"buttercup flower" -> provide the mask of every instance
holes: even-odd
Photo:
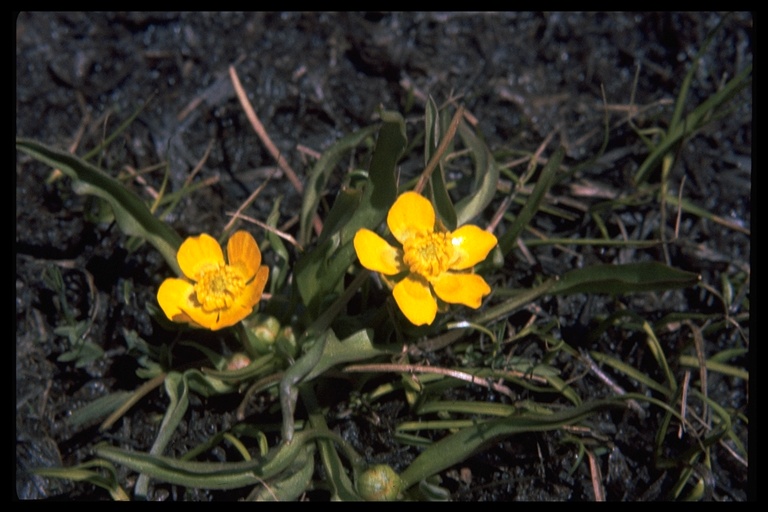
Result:
[[[446,232],[436,220],[435,211],[428,199],[415,192],[406,192],[399,196],[388,212],[387,223],[394,238],[401,244],[402,248],[394,247],[373,231],[362,228],[356,234],[353,243],[360,262],[366,268],[390,277],[404,272],[408,274],[393,287],[393,296],[403,314],[415,325],[432,324],[437,312],[436,296],[446,303],[462,304],[477,309],[480,305],[483,297],[490,293],[490,288],[483,278],[471,272],[471,267],[483,261],[498,242],[494,235],[474,225],[465,225],[452,232]]]
[[[261,264],[261,253],[252,235],[245,231],[237,231],[230,238],[227,244],[228,263],[224,258],[222,248],[214,238],[206,234],[187,238],[178,249],[177,258],[180,268],[187,279],[167,278],[158,289],[157,299],[166,316],[173,321],[214,330],[218,330],[235,324],[250,314],[260,299],[268,278],[269,268]]]

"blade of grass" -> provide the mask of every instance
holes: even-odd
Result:
[[[519,236],[538,210],[546,194],[555,181],[555,178],[561,163],[564,156],[564,148],[560,146],[548,161],[542,170],[541,174],[526,204],[516,217],[513,223],[509,228],[499,239],[499,247],[505,257],[514,247]]]
[[[708,98],[697,107],[680,123],[670,128],[665,136],[647,158],[642,163],[635,174],[633,182],[636,186],[647,181],[648,177],[665,155],[669,153],[677,143],[695,133],[708,123],[712,112],[724,104],[750,83],[747,79],[752,70],[751,63],[729,81],[717,92]]]

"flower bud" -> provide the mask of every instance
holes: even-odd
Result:
[[[371,467],[364,471],[360,476],[357,483],[357,489],[361,497],[368,501],[392,501],[396,499],[400,493],[402,483],[399,476],[389,465],[383,464],[379,464]]]
[[[246,354],[242,352],[237,352],[232,355],[226,365],[226,370],[230,371],[237,370],[247,367],[251,362],[251,358]]]
[[[275,317],[259,314],[252,318],[247,319],[243,322],[244,326],[245,338],[242,342],[249,354],[254,357],[268,354],[274,350],[274,346],[280,331],[280,323]]]

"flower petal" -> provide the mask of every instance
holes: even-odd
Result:
[[[482,297],[490,293],[491,289],[481,276],[475,274],[446,272],[431,281],[434,290],[438,297],[444,301],[450,303],[462,304],[472,308],[476,309],[481,305]]]
[[[252,235],[246,231],[241,230],[234,233],[229,239],[227,245],[227,249],[228,261],[231,266],[240,267],[249,280],[255,275],[260,268],[262,257],[258,245]]]
[[[393,296],[400,309],[409,321],[415,325],[421,325],[430,324],[434,321],[437,311],[437,303],[429,287],[428,282],[419,276],[409,275],[395,285],[393,292]]]
[[[172,278],[166,278],[158,290],[158,302],[168,318],[176,322],[183,322],[206,328],[214,329],[219,317],[216,312],[206,313],[197,300],[194,285],[182,279]]]
[[[236,324],[252,313],[253,309],[253,306],[247,307],[241,304],[234,304],[231,308],[219,310],[213,323],[209,328],[214,331],[229,327]]]
[[[174,278],[166,278],[158,289],[157,298],[159,305],[167,317],[174,322],[189,323],[195,323],[185,311],[195,307],[196,302],[194,287],[191,283],[182,279]]]
[[[198,306],[186,311],[190,318],[197,324],[205,328],[212,330],[218,330],[229,325],[221,323],[222,310],[217,310],[207,311]]]
[[[457,258],[450,268],[454,270],[462,270],[467,269],[485,260],[489,253],[498,243],[497,238],[491,233],[473,225],[464,225],[451,233],[451,241],[455,251],[455,258]]]
[[[356,234],[353,241],[356,252],[361,264],[367,269],[387,275],[393,275],[398,273],[405,269],[402,259],[402,255],[399,250],[389,245],[384,239],[374,232],[368,229],[362,228]]]
[[[256,274],[252,281],[245,287],[240,296],[236,297],[234,306],[239,306],[252,310],[261,299],[269,274],[269,268],[266,266],[261,266],[256,273]]]
[[[177,259],[180,267],[185,276],[192,280],[196,280],[201,270],[210,266],[220,266],[225,264],[223,252],[218,242],[211,236],[204,233],[198,236],[187,238],[180,247],[177,254]]]
[[[394,237],[401,243],[417,233],[431,232],[434,230],[435,218],[435,211],[430,201],[418,193],[409,191],[401,194],[389,210],[387,218],[387,224]]]

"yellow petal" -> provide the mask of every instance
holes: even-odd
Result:
[[[260,268],[262,256],[258,246],[252,235],[246,231],[241,230],[234,233],[228,241],[227,248],[228,261],[231,266],[237,266],[242,268],[249,281],[253,277]]]
[[[196,302],[194,288],[192,284],[184,280],[176,278],[166,278],[158,290],[157,297],[158,303],[165,314],[171,321],[188,323],[192,322],[191,317],[188,316],[185,310],[195,306],[189,306]]]
[[[405,192],[399,196],[388,212],[387,220],[387,224],[394,237],[401,243],[417,233],[431,232],[434,230],[435,218],[435,212],[433,207],[429,200],[415,192]]]
[[[476,309],[481,305],[482,297],[490,293],[491,289],[481,276],[475,274],[446,272],[431,281],[434,290],[439,298],[448,303],[462,304]]]
[[[177,254],[177,259],[180,267],[185,276],[195,281],[201,270],[207,267],[224,265],[225,263],[222,249],[218,242],[212,237],[206,234],[202,234],[195,237],[190,237],[185,240],[180,247]]]
[[[205,328],[212,330],[217,330],[227,326],[221,322],[221,310],[206,311],[199,307],[194,307],[187,311],[187,313],[195,323]]]
[[[462,270],[467,269],[485,260],[489,253],[497,244],[497,238],[491,233],[473,225],[464,225],[451,234],[451,242],[455,250],[455,257],[457,258],[450,268],[454,270]]]
[[[367,269],[387,275],[393,275],[398,273],[405,269],[402,260],[402,255],[399,250],[389,245],[384,239],[374,232],[364,228],[357,231],[353,241],[356,252],[361,264]]]
[[[184,322],[210,329],[216,324],[218,315],[215,313],[207,313],[202,310],[201,306],[197,300],[193,285],[185,280],[174,278],[168,278],[161,285],[158,291],[158,302],[168,318],[176,322]]]
[[[269,273],[269,268],[266,266],[261,266],[253,279],[245,288],[240,296],[235,299],[235,304],[243,307],[252,309],[260,301],[268,279]]]
[[[434,321],[437,310],[437,302],[431,292],[428,282],[419,276],[409,275],[395,285],[393,292],[393,296],[400,309],[409,321],[415,325],[421,325],[430,324]]]
[[[227,309],[219,310],[216,317],[212,323],[208,328],[214,331],[229,327],[236,324],[252,313],[253,309],[253,306],[247,307],[241,304],[234,304],[231,308]]]

